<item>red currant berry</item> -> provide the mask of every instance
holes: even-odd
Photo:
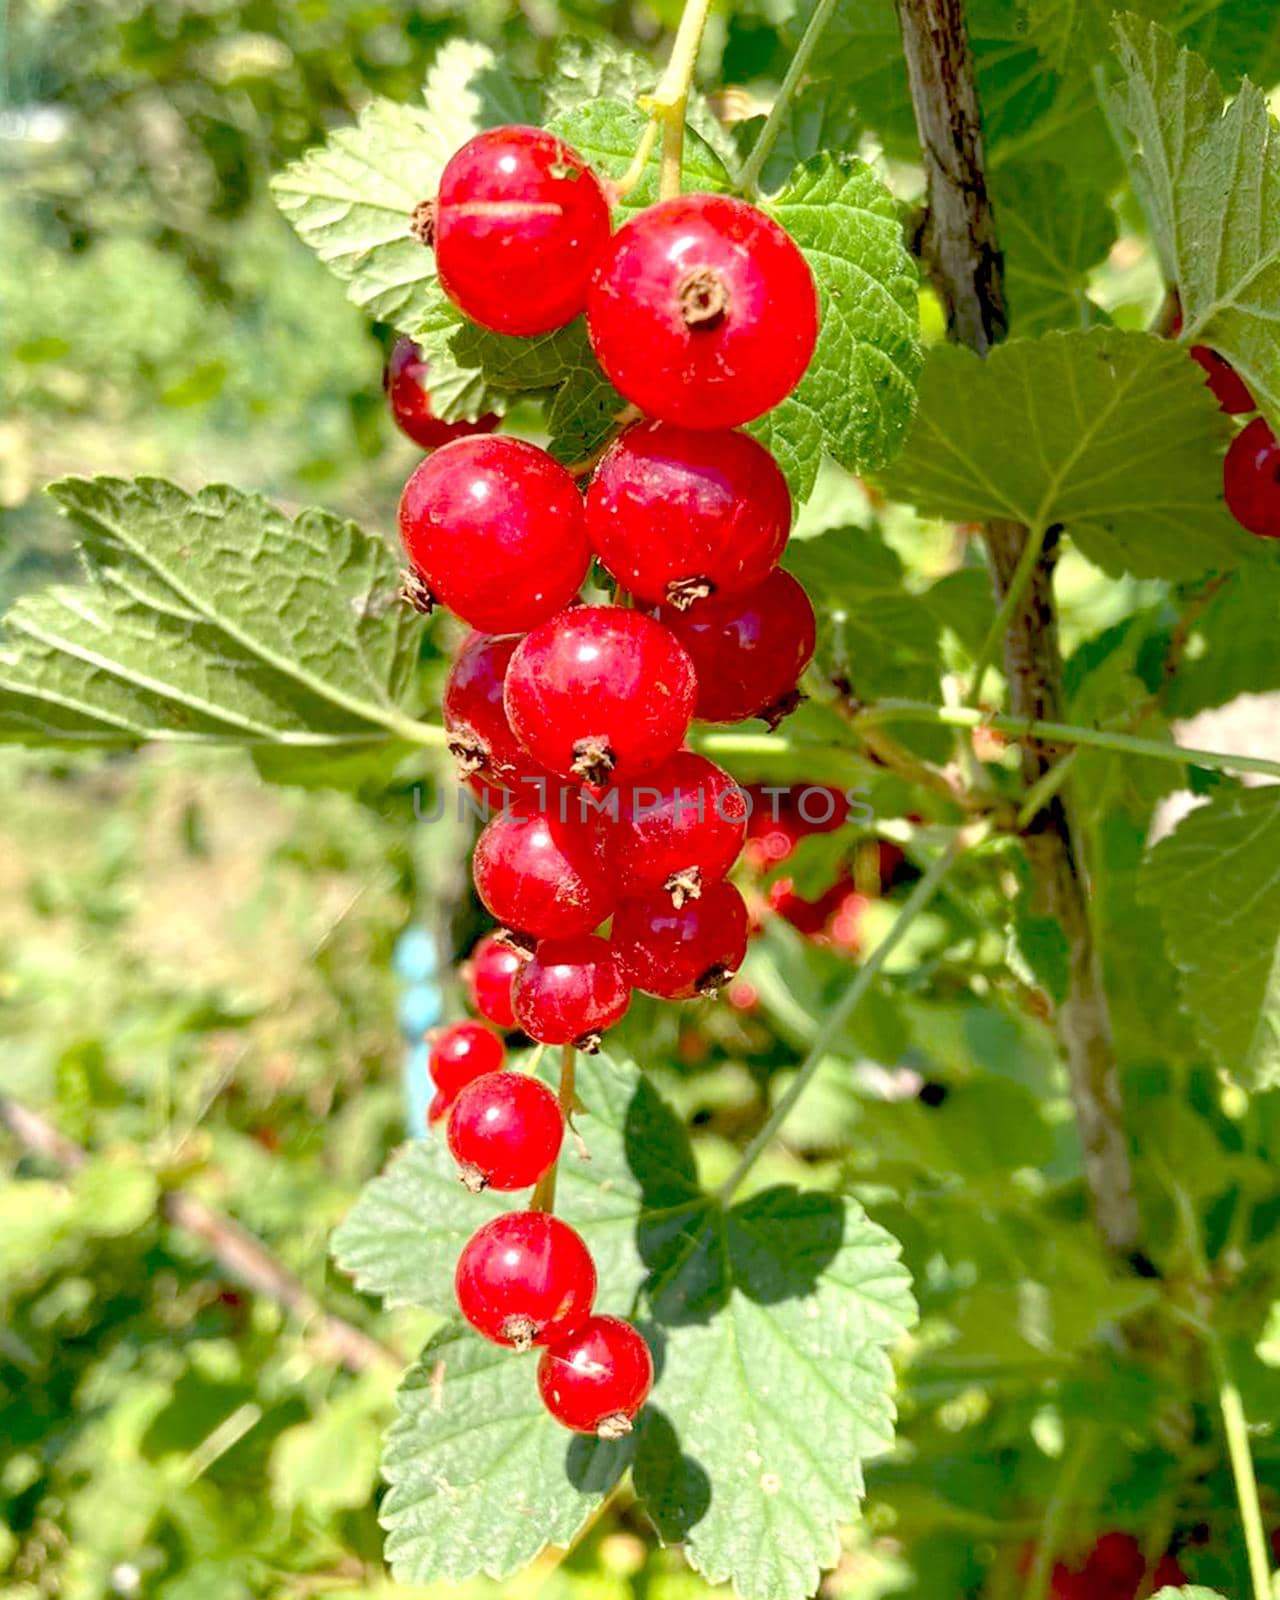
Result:
[[[540,1395],[550,1414],[567,1428],[611,1441],[630,1433],[633,1420],[647,1399],[653,1384],[653,1360],[645,1339],[632,1325],[615,1317],[596,1315],[587,1319],[574,1333],[544,1350],[539,1359],[537,1378]]]
[[[684,999],[714,994],[737,969],[745,956],[748,936],[748,912],[742,896],[734,886],[723,881],[710,887],[697,899],[675,910],[668,895],[660,894],[622,902],[613,920],[612,943],[625,980],[640,990],[665,999]]]
[[[418,346],[409,338],[401,337],[395,341],[384,372],[384,387],[387,393],[394,421],[405,435],[425,450],[433,450],[457,438],[494,431],[500,419],[495,414],[486,414],[474,421],[445,422],[433,414],[427,381],[428,364]]]
[[[701,431],[646,421],[627,430],[608,450],[596,468],[586,499],[588,537],[603,566],[631,593],[650,603],[668,601],[682,609],[712,593],[735,593],[756,586],[775,567],[790,531],[791,499],[784,476],[767,450],[748,435],[730,430]]]
[[[492,784],[513,788],[528,800],[540,801],[546,796],[525,779],[555,782],[532,762],[510,728],[503,705],[503,685],[507,666],[521,636],[516,634],[494,635],[472,632],[453,659],[443,693],[443,720],[449,735],[449,747],[464,778],[476,775]]]
[[[1265,419],[1259,417],[1247,425],[1234,439],[1227,453],[1224,465],[1224,486],[1227,505],[1237,522],[1250,532],[1264,538],[1280,538],[1280,444]]]
[[[726,875],[741,851],[746,836],[748,803],[744,792],[728,773],[700,755],[682,750],[642,782],[624,789],[620,797],[618,825],[609,832],[608,842],[618,893],[626,898],[666,892],[677,909]]]
[[[463,969],[472,1008],[500,1028],[511,1028],[516,1025],[512,1007],[512,983],[525,958],[490,933],[480,940]]]
[[[587,308],[590,339],[603,369],[621,393],[649,416],[695,429],[733,428],[769,411],[791,393],[809,365],[818,330],[818,299],[810,267],[788,234],[762,211],[738,199],[707,194],[692,194],[662,201],[629,220],[606,246],[592,279]]]
[[[435,201],[420,207],[414,218],[415,232],[434,249],[441,286],[450,299],[472,320],[501,333],[529,336],[559,328],[584,311],[589,276],[610,235],[609,205],[600,182],[582,157],[554,134],[534,127],[508,126],[483,131],[456,151],[443,171]]]
[[[1211,348],[1203,345],[1190,346],[1190,356],[1205,370],[1208,386],[1218,401],[1221,410],[1228,414],[1248,413],[1258,408],[1248,388],[1230,363]]]
[[[532,958],[520,970],[513,985],[513,1009],[520,1027],[531,1037],[543,1045],[573,1044],[591,1054],[599,1047],[600,1035],[624,1016],[630,1001],[629,989],[609,941],[588,935],[570,939],[541,941]]]
[[[605,857],[600,819],[583,820],[567,805],[563,813],[516,806],[493,818],[480,835],[473,855],[473,876],[478,895],[491,914],[508,929],[540,939],[568,937],[592,931],[612,913],[615,897]]]
[[[497,1073],[504,1065],[505,1051],[502,1040],[488,1027],[473,1021],[462,1021],[434,1031],[429,1036],[429,1071],[439,1097],[447,1108],[464,1087],[479,1077]]]
[[[530,633],[515,650],[506,676],[504,702],[510,725],[535,760],[557,774],[598,787],[635,776],[664,762],[681,744],[692,716],[697,687],[690,658],[669,630],[645,615],[618,607],[586,606],[566,610]]]
[[[428,595],[480,630],[497,633],[524,631],[558,612],[578,593],[589,562],[582,497],[571,475],[546,452],[525,441],[502,437],[457,440],[422,461],[407,482],[399,507],[400,528],[407,554]]]
[[[495,1072],[473,1081],[457,1098],[450,1115],[447,1137],[450,1151],[461,1168],[463,1181],[474,1193],[489,1188],[505,1192],[534,1186],[557,1160],[563,1136],[564,1118],[554,1093],[538,1079],[516,1072]]]
[[[428,1110],[428,1123],[435,1125],[447,1115],[449,1108],[449,1101],[438,1091],[432,1098]]]
[[[587,1246],[574,1229],[550,1213],[525,1211],[500,1215],[481,1227],[463,1248],[455,1273],[455,1288],[461,1313],[479,1333],[497,1343],[525,1350],[533,1344],[548,1344],[566,1337],[590,1315],[596,1288],[596,1271]]]
[[[817,627],[811,603],[799,582],[783,569],[776,569],[756,588],[745,594],[711,598],[684,614],[672,607],[662,607],[654,614],[676,635],[693,660],[699,685],[695,716],[704,721],[729,723],[760,715],[773,726],[800,701],[795,685],[814,653]]]

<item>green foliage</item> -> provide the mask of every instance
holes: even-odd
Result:
[[[79,533],[92,588],[50,590],[20,602],[5,620],[10,644],[0,661],[3,725],[10,738],[77,743],[129,743],[152,739],[277,744],[343,752],[388,737],[416,650],[416,628],[397,602],[398,570],[382,542],[323,512],[307,512],[291,523],[263,501],[220,487],[191,497],[162,480],[63,480],[53,491]]]
[[[1280,991],[1277,987],[1275,950],[1280,923],[1280,811],[1270,790],[1227,790],[1190,815],[1152,853],[1143,875],[1143,897],[1161,915],[1173,962],[1179,971],[1182,999],[1213,1058],[1224,1071],[1236,1074],[1252,1088],[1280,1087]],[[1206,939],[1213,939],[1217,959],[1209,966],[1203,959]]]
[[[942,345],[931,354],[922,385],[919,417],[903,454],[883,477],[889,490],[926,513],[966,521],[1006,518],[1039,530],[1063,526],[1089,558],[1111,574],[1181,577],[1237,565],[1253,553],[1253,543],[1227,515],[1221,503],[1221,450],[1226,426],[1195,367],[1177,347],[1150,335],[1097,330],[1087,333],[1054,333],[1001,346],[985,363],[961,349]]]
[[[1125,84],[1111,99],[1112,112],[1128,133],[1134,188],[1147,213],[1167,277],[1179,296],[1183,316],[1182,339],[1210,345],[1234,365],[1271,421],[1280,427],[1280,344],[1274,333],[1280,309],[1280,136],[1261,90],[1246,78],[1226,108],[1221,85],[1207,63],[1158,26],[1126,18],[1116,25]]]

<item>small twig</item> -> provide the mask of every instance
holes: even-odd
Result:
[[[792,1081],[761,1128],[750,1141],[727,1180],[718,1191],[718,1200],[728,1205],[763,1151],[770,1145],[827,1056],[833,1042],[871,988],[888,959],[920,912],[928,905],[966,843],[973,843],[974,835],[965,838],[958,832],[913,888],[884,937],[858,971],[846,990],[827,1012],[809,1050]]]
[[[1256,1475],[1248,1437],[1248,1427],[1241,1397],[1224,1343],[1215,1330],[1209,1329],[1206,1341],[1214,1376],[1235,1484],[1248,1560],[1254,1600],[1272,1600],[1273,1593],[1266,1535],[1261,1510]]]
[[[742,167],[739,180],[741,189],[752,198],[757,196],[764,166],[781,130],[787,109],[799,85],[814,49],[834,10],[837,0],[818,0],[787,69],[777,95],[752,149]]]
[[[342,1319],[325,1311],[308,1289],[239,1224],[218,1213],[187,1191],[176,1189],[161,1195],[160,1212],[168,1222],[198,1239],[228,1275],[306,1324],[308,1332],[325,1359],[333,1360],[356,1372],[380,1365],[404,1366],[404,1360],[398,1353]],[[0,1124],[9,1130],[27,1151],[44,1157],[69,1173],[80,1170],[89,1158],[86,1151],[57,1130],[39,1114],[4,1096],[0,1096]]]
[[[576,1051],[573,1045],[565,1045],[563,1049],[558,1095],[558,1101],[567,1128],[573,1133],[573,1117],[576,1106]],[[530,1210],[550,1212],[554,1211],[559,1163],[558,1159],[537,1183],[530,1201]]]
[[[678,196],[681,190],[684,134],[687,102],[695,71],[703,33],[713,0],[686,0],[668,63],[659,83],[651,95],[641,97],[640,104],[662,126],[662,148],[659,178],[659,199],[666,199]]]

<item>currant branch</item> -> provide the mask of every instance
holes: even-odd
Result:
[[[950,335],[984,357],[1007,330],[1002,257],[986,177],[982,124],[963,0],[895,0],[928,187],[928,210],[920,242],[946,310]],[[1058,921],[1066,937],[1071,977],[1054,1020],[1068,1069],[1094,1219],[1111,1249],[1128,1258],[1137,1253],[1140,1227],[1118,1081],[1109,1005],[1092,930],[1081,846],[1061,793],[1036,818],[1036,830],[1023,836],[1039,912]],[[985,536],[1004,634],[1005,669],[1013,709],[1030,723],[1053,724],[1063,699],[1052,560],[1044,549],[1028,555],[1034,533],[1015,522],[989,522]],[[1024,780],[1030,787],[1048,772],[1053,758],[1022,728]]]
[[[696,68],[702,37],[713,0],[686,0],[667,67],[653,93],[640,99],[641,109],[648,111],[662,129],[662,148],[659,181],[659,199],[674,198],[681,190],[685,120],[688,98]],[[649,156],[647,149],[643,162],[637,154],[641,172]],[[649,150],[654,142],[646,130]]]

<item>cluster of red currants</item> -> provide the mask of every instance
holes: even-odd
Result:
[[[726,879],[746,840],[749,800],[726,771],[683,746],[692,721],[775,720],[792,707],[815,641],[814,613],[800,584],[777,566],[792,524],[789,488],[770,452],[738,428],[784,400],[806,370],[817,335],[818,298],[808,265],[790,237],[758,208],[704,193],[658,202],[611,232],[610,195],[583,159],[554,134],[511,126],[477,135],[446,164],[437,195],[414,212],[414,232],[434,249],[441,287],[469,318],[492,331],[524,337],[547,333],[583,313],[599,364],[632,408],[623,430],[593,464],[585,497],[573,473],[528,441],[489,435],[490,417],[447,439],[434,432],[417,350],[399,348],[387,383],[405,431],[435,450],[408,479],[399,514],[411,571],[405,590],[422,609],[440,603],[470,626],[444,687],[443,719],[464,779],[495,808],[474,849],[476,893],[500,925],[474,952],[468,972],[475,1009],[501,1027],[517,1026],[537,1042],[592,1051],[628,1008],[633,988],[670,1001],[714,993],[743,961],[750,921],[741,893]],[[538,1203],[492,1220],[466,1244],[457,1271],[458,1302],[469,1323],[499,1344],[544,1346],[538,1381],[549,1410],[568,1426],[616,1438],[647,1396],[653,1369],[643,1338],[625,1321],[591,1315],[596,1273],[582,1238]],[[537,1079],[501,1071],[501,1041],[474,1022],[448,1029],[433,1043],[434,1119],[448,1114],[448,1141],[468,1185],[514,1191],[539,1184],[558,1160],[566,1110]],[[594,557],[615,585],[615,604],[581,604],[580,592]]]
[[[543,1346],[537,1370],[538,1390],[549,1412],[567,1428],[614,1439],[628,1432],[653,1383],[652,1357],[641,1333],[620,1318],[592,1314],[597,1275],[586,1244],[574,1229],[544,1209],[502,1214],[480,1228],[465,1245],[457,1266],[455,1284],[459,1306],[466,1319],[483,1337],[516,1349]],[[468,1189],[512,1192],[536,1186],[556,1164],[565,1131],[565,1114],[551,1089],[531,1075],[503,1070],[504,1046],[496,1034],[479,1022],[461,1022],[439,1031],[432,1041],[430,1066],[437,1093],[432,1117],[448,1116],[446,1141]]]
[[[1224,463],[1224,491],[1227,505],[1236,521],[1248,531],[1263,538],[1280,538],[1280,442],[1264,417],[1256,416],[1239,431],[1230,445]],[[1255,400],[1239,374],[1227,360],[1205,345],[1191,346],[1190,353],[1206,372],[1208,385],[1224,413],[1244,416],[1257,410]],[[1175,335],[1182,329],[1181,311],[1176,312],[1173,329]]]

